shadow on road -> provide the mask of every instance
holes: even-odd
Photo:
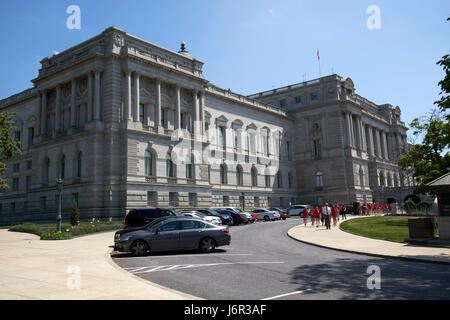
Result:
[[[375,258],[367,260],[355,260],[347,259],[337,259],[333,264],[323,264],[303,265],[295,269],[291,274],[292,283],[300,284],[299,290],[313,289],[304,293],[305,295],[318,294],[333,291],[339,292],[339,299],[414,299],[450,299],[450,268],[446,265],[400,261],[396,260]],[[368,273],[368,267],[372,265],[378,266],[380,271],[381,289],[368,289],[367,283],[373,284],[374,271]]]

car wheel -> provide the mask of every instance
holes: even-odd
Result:
[[[200,242],[199,247],[202,252],[207,253],[214,251],[216,245],[214,240],[211,238],[203,238]]]
[[[146,254],[148,252],[149,248],[148,244],[144,241],[142,240],[138,240],[133,243],[130,248],[131,253],[135,256],[142,256]]]
[[[270,220],[269,216],[264,216],[264,221],[270,221]]]

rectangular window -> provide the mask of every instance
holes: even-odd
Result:
[[[139,107],[139,120],[143,125],[144,123],[144,104],[140,104]]]
[[[12,183],[12,191],[19,191],[19,178],[13,178]]]
[[[296,98],[295,96],[295,103],[298,104],[302,102],[302,100],[301,96],[297,96]]]
[[[20,163],[14,163],[13,166],[13,172],[16,173],[20,171]]]
[[[181,117],[180,122],[181,122],[180,124],[182,129],[187,129],[186,113],[181,113]]]
[[[178,194],[175,192],[169,192],[169,206],[174,207],[178,206]]]
[[[197,194],[195,193],[189,193],[189,205],[190,207],[194,207],[198,205],[196,203],[197,201]]]
[[[281,101],[280,99],[280,107],[285,107],[286,105],[286,99],[282,99]]]
[[[33,146],[34,134],[34,127],[30,127],[29,129],[28,127],[28,146],[29,148],[32,144]]]
[[[46,210],[46,197],[44,196],[42,197],[40,197],[40,206],[41,210]]]
[[[316,160],[320,160],[322,158],[321,147],[321,141],[319,140],[314,140],[314,159]]]
[[[28,160],[26,163],[26,168],[27,170],[31,170],[32,168],[32,160]]]
[[[161,127],[165,127],[165,123],[166,123],[165,119],[166,115],[166,111],[165,109],[161,109],[161,124],[160,122]]]
[[[21,150],[21,132],[19,131],[15,131],[15,136],[14,134],[15,138],[15,141],[19,142],[19,147]]]
[[[157,193],[153,191],[148,191],[147,194],[147,205],[151,207],[156,207],[157,205],[157,200],[156,202],[157,197]]]
[[[28,201],[24,201],[24,212],[25,214],[28,213]]]
[[[290,141],[286,141],[286,146],[288,158],[288,160],[292,160],[291,149],[291,145]]]
[[[258,197],[254,197],[254,207],[259,207],[260,205],[260,198]]]
[[[223,196],[223,206],[227,206],[226,207],[230,205],[229,196]]]
[[[31,187],[31,176],[26,176],[26,191],[29,191]]]
[[[11,215],[15,215],[16,209],[16,203],[14,202],[13,201],[10,205],[10,213]]]
[[[225,150],[225,127],[219,126],[218,129],[218,142],[219,146],[223,147]]]
[[[318,100],[318,94],[312,93],[311,96],[311,100],[313,101]]]

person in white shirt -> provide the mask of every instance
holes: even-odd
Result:
[[[328,205],[328,203],[325,203],[325,205],[322,210],[325,219],[325,223],[326,229],[331,229],[330,224],[331,209]]]

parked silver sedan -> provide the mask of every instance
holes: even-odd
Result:
[[[255,209],[250,212],[257,214],[258,216],[258,220],[270,221],[279,220],[280,220],[280,215],[279,213],[275,211],[271,211],[266,209]]]
[[[177,217],[163,220],[148,227],[120,235],[115,241],[115,251],[122,252],[130,252],[136,256],[142,256],[149,252],[187,250],[199,250],[206,253],[213,251],[216,247],[230,244],[231,238],[229,231],[228,226],[218,226],[198,219],[187,217]]]

